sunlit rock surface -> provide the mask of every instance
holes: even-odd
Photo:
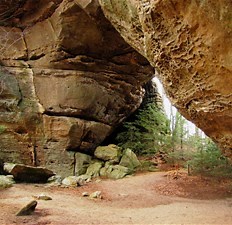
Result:
[[[207,1],[203,0],[174,0],[170,1],[164,0],[99,0],[105,15],[128,43],[146,57],[153,66],[158,69],[160,78],[171,101],[185,117],[193,122],[205,132],[209,136],[218,143],[224,153],[232,158],[232,9],[232,1],[228,0],[211,0]]]

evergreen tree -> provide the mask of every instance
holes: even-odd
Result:
[[[207,138],[198,138],[197,141],[196,145],[198,149],[193,155],[191,161],[190,159],[188,163],[191,167],[192,171],[192,173],[204,175],[208,176],[225,177],[232,178],[232,165],[226,157],[222,155],[221,151],[220,151],[216,145],[211,139]]]
[[[185,126],[186,121],[185,118],[178,112],[176,112],[174,126],[173,125],[172,135],[172,139],[173,150],[174,152],[175,148],[176,143],[179,147],[180,145],[180,149],[183,150],[184,138],[187,132],[186,133]]]
[[[153,154],[159,151],[163,151],[167,150],[170,146],[170,136],[169,121],[165,115],[162,110],[159,109],[155,103],[149,103],[145,106],[139,110],[135,120],[131,122],[126,122],[124,125],[124,131],[118,134],[116,138],[118,145],[124,148],[129,148],[138,154]]]

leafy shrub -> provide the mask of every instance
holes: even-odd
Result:
[[[204,145],[200,146],[199,147],[196,153],[193,154],[193,159],[189,160],[188,163],[190,166],[193,174],[200,174],[208,176],[223,177],[225,177],[232,178],[232,165],[225,156],[223,156],[221,152],[218,148],[215,143],[210,140],[208,140]]]
[[[175,151],[171,151],[167,152],[166,159],[167,164],[170,164],[168,165],[173,166],[178,165],[180,167],[187,167],[186,162],[192,159],[193,157],[193,156],[192,152],[188,150],[184,151],[183,151],[179,149],[175,149]],[[187,149],[187,146],[186,147]]]

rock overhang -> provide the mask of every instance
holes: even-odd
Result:
[[[187,1],[183,0],[165,1],[142,1],[136,0],[132,1],[126,0],[121,1],[113,0],[99,0],[104,13],[118,31],[126,41],[148,59],[148,61],[159,71],[159,77],[162,82],[167,93],[172,102],[185,117],[194,123],[200,128],[219,145],[226,156],[232,157],[232,148],[231,144],[232,132],[232,90],[231,86],[232,82],[232,61],[231,52],[232,40],[231,11],[232,5],[231,1],[226,0],[218,1]]]
[[[2,40],[0,47],[3,53],[0,58],[1,64],[1,81],[14,79],[11,89],[7,88],[5,92],[11,91],[11,98],[15,100],[12,108],[0,107],[1,113],[0,123],[7,128],[1,136],[0,145],[2,149],[1,157],[6,161],[53,168],[59,173],[63,168],[63,172],[72,173],[77,150],[91,155],[97,145],[101,143],[112,131],[117,125],[138,108],[144,95],[143,84],[152,78],[154,70],[149,64],[147,60],[127,44],[104,16],[97,0],[90,1],[50,0],[42,1],[38,0],[36,5],[30,0],[3,2],[5,8],[12,9],[11,17],[5,13],[5,17],[0,19],[0,36]],[[10,101],[1,94],[5,106]],[[34,14],[30,13],[35,9]]]

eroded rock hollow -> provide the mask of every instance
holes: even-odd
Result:
[[[100,3],[106,16],[129,44],[149,60],[152,66],[158,69],[160,78],[171,101],[185,117],[193,122],[199,127],[218,144],[224,153],[232,159],[232,9],[232,1],[228,0],[211,0],[207,1],[201,0],[120,0],[100,0]]]
[[[81,0],[22,0],[18,1],[0,1],[0,61],[1,65],[0,82],[0,157],[3,161],[10,162],[23,163],[28,165],[45,166],[60,174],[71,175],[75,169],[76,152],[92,153],[93,149],[98,145],[111,133],[113,128],[139,107],[144,94],[142,86],[153,76],[154,71],[146,59],[129,46],[104,16],[98,2],[94,0],[85,1]]]

